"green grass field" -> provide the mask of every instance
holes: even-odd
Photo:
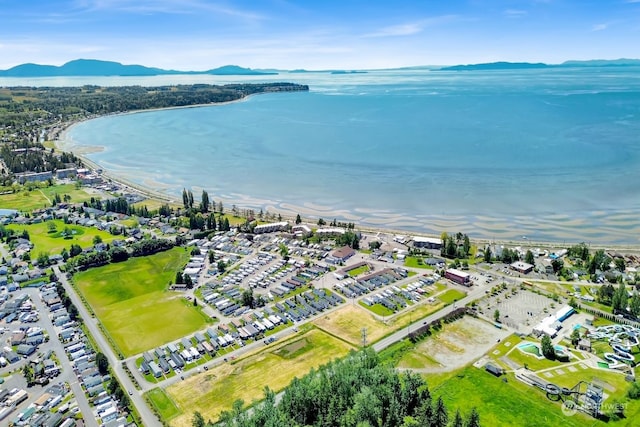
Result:
[[[191,421],[194,411],[199,411],[207,419],[215,420],[222,410],[230,410],[234,400],[241,399],[246,403],[261,399],[265,385],[277,391],[285,387],[295,376],[299,377],[305,374],[313,367],[317,367],[335,358],[345,356],[352,347],[348,344],[318,329],[312,329],[307,333],[271,347],[264,351],[233,363],[224,364],[170,386],[166,391],[169,396],[178,406],[183,413],[171,422],[172,427],[191,426]]]
[[[76,189],[74,184],[66,184],[62,185],[54,185],[49,187],[32,189],[30,191],[25,188],[18,192],[0,195],[0,205],[4,208],[30,212],[35,209],[40,209],[46,207],[51,207],[53,198],[55,194],[59,194],[61,198],[66,194],[70,196],[72,202],[82,202],[90,199],[91,196],[82,189]]]
[[[519,426],[526,427],[551,426],[576,427],[605,424],[583,414],[577,414],[571,417],[563,415],[560,404],[548,400],[543,393],[517,380],[511,375],[506,376],[508,383],[482,370],[471,366],[447,375],[442,375],[433,377],[427,376],[427,383],[431,385],[431,391],[433,396],[441,396],[448,408],[459,408],[462,414],[467,415],[474,406],[479,413],[481,425],[494,427],[501,426]]]
[[[466,292],[460,291],[456,289],[450,289],[436,297],[446,304],[450,304],[463,298],[466,296]]]
[[[146,257],[132,258],[125,262],[92,269],[74,275],[74,281],[123,355],[130,356],[182,337],[206,326],[211,321],[189,302],[183,299],[180,293],[166,291],[169,282],[175,278],[175,273],[184,266],[190,254],[182,248],[175,248],[171,250]]]
[[[94,227],[86,227],[75,225],[64,224],[63,220],[54,220],[36,224],[22,225],[9,224],[6,228],[21,232],[26,229],[29,234],[30,240],[34,245],[33,254],[38,255],[41,251],[50,255],[60,253],[64,247],[69,249],[72,244],[77,244],[84,248],[93,245],[93,240],[95,236],[100,236],[103,242],[108,243],[117,237],[106,231],[99,230]],[[48,228],[50,221],[56,225],[56,232],[50,232]],[[71,238],[65,238],[64,233],[65,228],[71,229]]]
[[[408,267],[417,268],[428,269],[432,269],[434,268],[429,265],[424,263],[423,258],[421,257],[407,256],[405,259],[404,266]]]
[[[370,270],[368,265],[364,265],[348,271],[348,275],[351,277],[355,277],[359,275],[367,272]]]
[[[162,419],[168,421],[180,414],[180,411],[175,404],[164,391],[164,390],[160,388],[156,388],[146,393],[146,396],[160,415]]]
[[[448,407],[460,409],[463,414],[468,414],[472,407],[476,407],[480,415],[481,424],[492,426],[550,426],[559,425],[571,427],[586,426],[633,426],[637,424],[636,418],[640,412],[640,401],[631,401],[625,398],[629,385],[620,373],[611,371],[583,367],[578,364],[572,365],[577,369],[571,372],[565,363],[545,361],[537,368],[545,369],[554,366],[564,372],[553,371],[553,377],[549,378],[539,374],[543,378],[562,387],[572,388],[580,381],[595,381],[604,387],[608,396],[604,403],[603,409],[606,414],[613,401],[623,402],[626,418],[618,421],[603,422],[581,413],[571,416],[565,416],[561,410],[561,405],[548,399],[544,392],[523,383],[516,379],[512,372],[499,379],[481,369],[469,366],[450,372],[438,374],[426,374],[425,378],[434,397],[442,396]],[[513,348],[523,341],[515,335],[511,335],[485,353],[500,366],[499,358],[508,353],[510,358],[532,360],[537,360]],[[399,366],[409,368],[427,364],[431,361],[411,355],[414,346],[405,345],[394,357]]]

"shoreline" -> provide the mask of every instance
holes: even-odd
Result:
[[[255,197],[232,195],[218,195],[213,199],[222,201],[227,208],[233,204],[240,208],[254,209],[258,207],[273,214],[279,214],[285,219],[293,221],[298,213],[306,219],[324,218],[328,223],[335,217],[340,217],[342,222],[355,222],[359,229],[375,233],[439,237],[440,233],[435,232],[438,228],[451,233],[459,232],[446,225],[459,221],[461,215],[439,216],[434,215],[427,218],[418,218],[400,213],[386,213],[381,209],[378,213],[345,210],[322,206],[314,206],[309,202],[297,203],[289,201],[278,202],[270,200],[262,200]],[[160,191],[149,184],[136,183],[116,172],[107,170],[88,158],[87,154],[105,150],[104,146],[85,146],[84,150],[69,142],[68,133],[76,125],[86,121],[113,115],[125,115],[166,110],[219,106],[246,101],[252,94],[233,101],[149,109],[93,116],[82,120],[76,120],[61,127],[57,134],[57,138],[53,142],[57,150],[71,151],[83,161],[87,167],[93,170],[102,169],[102,176],[150,199],[158,200],[162,202],[178,204],[178,197]],[[587,242],[591,247],[608,249],[612,248],[636,251],[640,251],[640,243],[623,242],[589,241],[571,236],[571,230],[567,229],[555,239],[539,239],[523,236],[522,240],[510,238],[472,236],[474,232],[466,231],[474,242],[486,244],[504,244],[531,247],[558,247]],[[492,217],[484,223],[485,228],[489,222],[496,236],[513,228],[514,223],[522,219],[523,215],[506,218]],[[486,215],[465,215],[476,220],[465,223],[461,228],[482,228],[482,222]],[[417,230],[413,224],[430,224],[422,230]],[[378,224],[395,222],[399,225],[386,227]],[[552,227],[543,229],[550,233]],[[193,188],[202,188],[197,185]]]

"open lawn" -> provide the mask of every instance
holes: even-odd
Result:
[[[62,199],[65,194],[70,196],[72,202],[82,202],[90,199],[91,196],[82,189],[76,189],[74,184],[65,184],[61,185],[55,185],[48,187],[29,190],[25,187],[19,192],[0,195],[0,205],[4,208],[30,212],[35,209],[39,209],[52,206],[52,201],[55,194],[59,194]]]
[[[507,382],[475,367],[466,367],[445,378],[444,376],[435,377],[432,383],[430,375],[426,376],[427,383],[432,384],[431,391],[434,397],[441,396],[448,408],[459,408],[462,414],[467,415],[474,406],[479,413],[481,425],[486,426],[529,426],[533,427],[546,426],[580,427],[585,426],[604,426],[605,424],[586,415],[579,413],[571,417],[563,415],[560,404],[548,400],[543,392],[526,385],[515,379],[513,375],[506,376]],[[613,425],[632,425],[615,423]]]
[[[414,268],[432,269],[434,268],[429,265],[424,263],[423,258],[421,257],[407,256],[404,262],[404,266]]]
[[[180,411],[174,403],[164,391],[164,390],[160,388],[156,388],[148,392],[146,395],[160,415],[164,420],[170,420],[179,414],[180,414]]]
[[[364,265],[350,270],[348,270],[348,275],[351,277],[355,277],[359,275],[367,272],[370,270],[368,265]]]
[[[545,358],[539,358],[532,354],[516,348],[510,352],[507,357],[514,362],[518,363],[521,366],[527,366],[530,370],[534,371],[551,368],[563,368],[563,366],[568,365],[577,360],[575,359],[570,359],[566,362],[552,361]]]
[[[106,231],[99,230],[94,227],[86,227],[66,224],[61,220],[54,220],[36,224],[22,225],[9,224],[7,228],[21,232],[26,229],[29,234],[30,239],[34,246],[33,252],[36,256],[42,252],[49,254],[59,254],[65,248],[69,249],[72,244],[77,244],[84,248],[92,246],[94,237],[99,235],[104,243],[109,243],[117,237]],[[49,230],[49,223],[53,223],[56,227],[54,232]],[[70,235],[63,232],[67,228],[71,233]]]
[[[182,206],[182,205],[168,203],[157,199],[149,198],[133,204],[134,207],[139,208],[146,206],[149,211],[154,211],[159,210],[160,207],[166,204],[170,206],[178,208]]]
[[[385,317],[387,316],[391,316],[394,312],[388,308],[379,303],[374,304],[369,306],[370,305],[366,305],[363,301],[359,301],[358,303],[359,305],[377,315]]]
[[[419,319],[427,316],[439,310],[448,304],[440,302],[436,302],[432,304],[425,302],[418,304],[416,304],[407,311],[393,317],[386,322],[391,326],[394,331],[401,328],[405,327]]]
[[[74,275],[74,281],[123,355],[130,356],[176,339],[203,328],[211,321],[189,302],[183,299],[180,293],[166,291],[168,283],[174,279],[176,271],[182,268],[189,258],[189,253],[182,248],[175,248],[171,250],[146,257],[132,258],[124,262],[88,270]]]
[[[194,411],[200,411],[205,419],[215,420],[223,410],[229,410],[235,400],[240,399],[247,403],[261,399],[265,385],[276,391],[283,389],[295,377],[304,375],[313,367],[317,367],[335,358],[345,356],[352,347],[346,343],[331,336],[317,329],[313,329],[302,335],[297,335],[292,339],[259,353],[233,363],[223,364],[171,386],[166,391],[170,398],[177,404],[182,414],[172,420],[171,425],[178,427],[191,426],[191,421]]]
[[[456,289],[450,289],[445,292],[441,294],[436,297],[446,304],[450,304],[463,298],[466,296],[466,292],[460,291]]]

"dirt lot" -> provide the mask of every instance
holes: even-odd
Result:
[[[368,342],[374,342],[389,333],[393,331],[393,328],[380,321],[375,319],[373,315],[364,308],[357,305],[347,304],[339,309],[319,318],[313,322],[315,325],[328,332],[345,340],[354,345],[361,345],[362,328],[367,328]]]
[[[431,373],[455,370],[468,364],[479,358],[484,354],[500,340],[508,336],[510,332],[500,329],[485,321],[472,317],[467,316],[451,324],[447,324],[436,336],[422,341],[417,348],[408,354],[399,364],[399,368],[410,368],[418,372]],[[419,363],[423,366],[415,366]]]

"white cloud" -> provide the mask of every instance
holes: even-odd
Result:
[[[591,31],[594,32],[606,30],[608,28],[608,24],[606,23],[603,23],[599,24],[593,25]]]
[[[503,15],[504,15],[510,18],[518,18],[527,15],[528,12],[526,10],[512,9],[508,9],[503,11]]]
[[[145,14],[152,13],[177,14],[194,14],[205,13],[220,14],[248,20],[254,20],[265,19],[262,15],[249,11],[238,8],[217,4],[203,0],[77,0],[75,3],[77,8],[88,12],[101,11],[115,11],[129,13]]]
[[[396,25],[388,26],[374,32],[366,34],[362,37],[388,37],[407,36],[420,33],[429,27],[445,24],[459,20],[459,15],[443,15],[441,16],[431,17],[416,21]]]

